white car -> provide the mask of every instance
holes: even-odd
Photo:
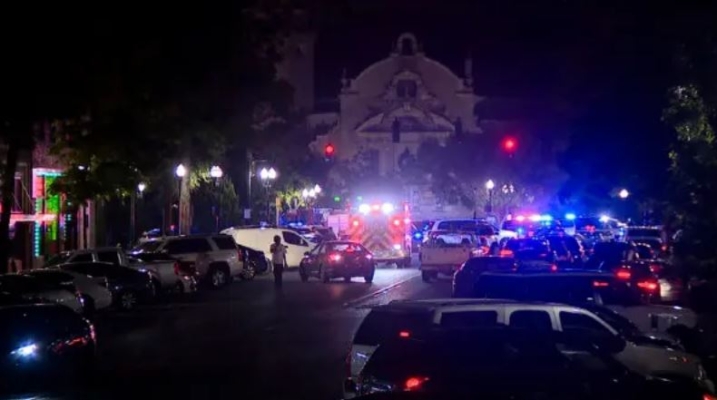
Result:
[[[437,299],[435,300],[395,301],[385,306],[374,308],[363,321],[355,335],[348,359],[350,375],[344,385],[345,395],[351,397],[355,391],[355,382],[361,371],[379,345],[393,336],[407,335],[436,326],[455,328],[482,328],[503,325],[529,330],[558,331],[607,343],[615,359],[633,371],[647,376],[676,375],[684,376],[698,381],[711,392],[715,386],[707,377],[699,358],[674,347],[645,336],[625,319],[607,309],[600,315],[583,308],[554,303],[536,303],[489,299]]]
[[[84,302],[85,309],[88,313],[97,310],[102,310],[108,308],[112,305],[112,295],[108,288],[99,284],[89,277],[81,274],[69,271],[62,271],[53,268],[33,270],[23,273],[37,279],[51,284],[62,285],[69,283],[73,284],[80,294]]]
[[[316,247],[316,243],[311,242],[290,229],[274,228],[239,227],[225,229],[220,233],[232,236],[237,244],[253,249],[264,251],[266,259],[270,259],[270,247],[274,240],[274,236],[279,236],[282,242],[287,248],[286,258],[288,268],[298,268],[303,260],[305,253],[310,251]]]
[[[73,285],[61,286],[62,285],[49,284],[33,277],[17,274],[8,274],[4,275],[0,275],[0,291],[15,295],[27,300],[31,301],[56,303],[67,307],[78,313],[84,313],[84,305],[80,294]]]

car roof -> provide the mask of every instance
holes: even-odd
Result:
[[[481,274],[484,276],[499,276],[523,278],[544,277],[574,277],[597,278],[614,278],[613,274],[609,272],[574,270],[567,270],[569,271],[549,272],[496,272],[488,271]]]
[[[490,299],[468,298],[446,298],[442,299],[405,300],[395,300],[387,304],[375,308],[384,309],[431,309],[458,306],[484,305],[491,306],[554,306],[558,305],[563,306],[563,304],[546,302],[532,301],[522,301],[506,299]]]

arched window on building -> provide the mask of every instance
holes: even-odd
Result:
[[[417,92],[417,85],[415,81],[408,79],[402,79],[397,82],[396,89],[396,94],[398,98],[407,99],[411,99],[416,98]]]

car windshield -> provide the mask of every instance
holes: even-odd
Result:
[[[63,252],[51,257],[48,261],[47,260],[46,266],[53,266],[62,264],[69,260],[70,256],[71,258],[72,253],[68,252]]]

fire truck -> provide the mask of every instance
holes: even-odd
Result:
[[[339,238],[361,243],[372,253],[375,261],[381,263],[394,263],[399,267],[409,267],[411,262],[411,227],[410,210],[407,204],[398,205],[387,202],[378,202],[369,204],[362,204],[352,209],[347,213],[336,214],[329,216],[328,223],[338,234]]]

